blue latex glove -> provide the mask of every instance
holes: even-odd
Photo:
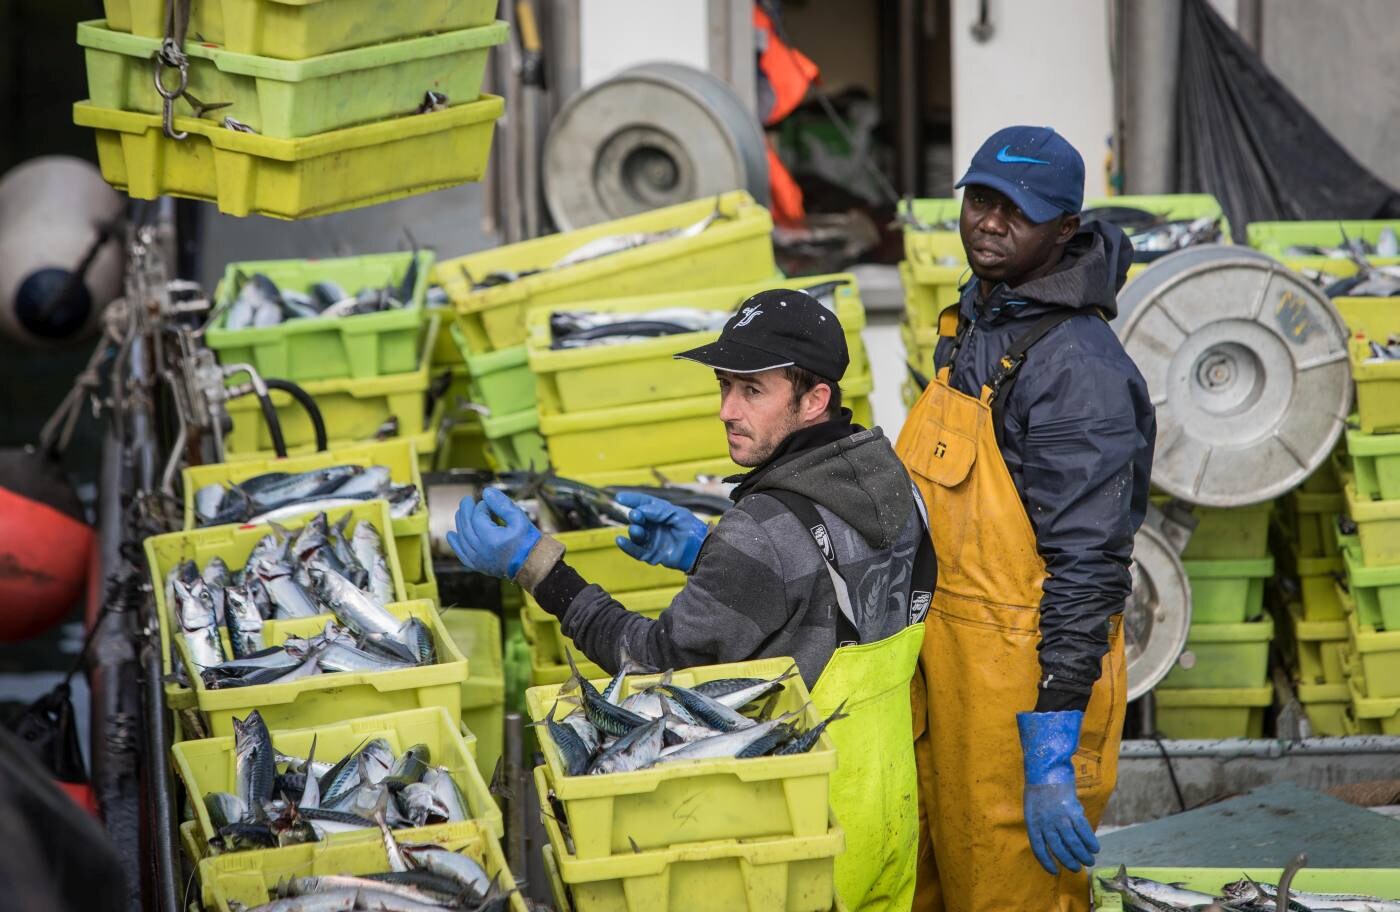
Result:
[[[456,531],[447,532],[447,541],[463,565],[472,571],[500,578],[514,578],[541,535],[524,511],[498,489],[487,488],[479,502],[465,496],[460,503],[455,518]]]
[[[1077,797],[1071,760],[1078,746],[1083,717],[1083,711],[1023,712],[1016,715],[1023,753],[1025,784],[1023,807],[1032,851],[1043,868],[1052,875],[1059,873],[1056,862],[1074,873],[1092,865],[1100,846]]]
[[[615,496],[616,501],[630,508],[628,537],[619,536],[616,540],[618,547],[634,558],[652,564],[687,572],[693,567],[710,527],[688,510],[656,497],[638,492],[622,491]]]

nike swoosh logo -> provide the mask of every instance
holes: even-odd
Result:
[[[1018,163],[1049,164],[1049,162],[1044,160],[1010,154],[1009,148],[1009,143],[997,152],[996,159],[1004,163]]]

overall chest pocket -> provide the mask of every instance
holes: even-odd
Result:
[[[975,432],[977,414],[958,415],[962,408],[930,408],[922,414],[910,417],[919,423],[908,451],[901,455],[927,507],[931,534],[939,565],[941,588],[945,569],[954,570],[962,565],[961,558],[969,523],[976,521],[976,506],[972,473],[977,455],[977,442],[972,434],[954,428],[946,418],[964,418],[959,424]],[[945,397],[944,406],[976,406],[975,403],[948,402]]]

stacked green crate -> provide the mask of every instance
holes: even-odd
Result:
[[[925,378],[933,376],[933,354],[939,335],[953,335],[956,330],[956,309],[960,287],[970,276],[957,224],[961,204],[957,198],[913,200],[904,234],[905,259],[898,265],[906,302],[900,328],[907,364]],[[911,373],[901,388],[901,397],[907,407],[911,407],[921,393]]]
[[[1226,509],[1196,507],[1193,511],[1198,523],[1182,555],[1192,594],[1192,620],[1183,657],[1156,689],[1158,729],[1166,736],[1176,738],[1258,737],[1264,707],[1269,704],[1268,657],[1275,621],[1264,613],[1264,583],[1273,575],[1274,563],[1267,545],[1272,504],[1264,504]]]

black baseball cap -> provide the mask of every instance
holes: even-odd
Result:
[[[981,185],[990,187],[1008,196],[1034,224],[1042,224],[1066,213],[1077,213],[1082,209],[1085,173],[1085,167],[1081,154],[1053,128],[1017,125],[1001,129],[988,138],[973,157],[968,170],[955,186]]]
[[[843,329],[836,315],[805,291],[778,288],[760,292],[747,299],[727,322],[716,342],[674,355],[678,359],[691,360],[720,371],[746,374],[792,366],[803,368],[826,380],[839,383],[849,364],[849,354]]]

